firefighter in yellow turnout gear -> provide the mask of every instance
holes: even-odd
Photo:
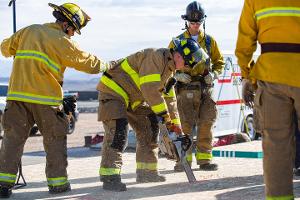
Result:
[[[175,70],[185,68],[185,62],[193,60],[195,62],[189,62],[189,66],[194,66],[199,59],[193,53],[198,51],[199,47],[195,41],[183,39],[182,41],[175,39],[176,46],[170,50],[165,48],[157,49],[146,49],[133,54],[120,61],[103,75],[97,88],[100,92],[99,97],[99,121],[103,122],[105,134],[102,152],[102,159],[99,172],[101,181],[103,182],[103,188],[107,190],[118,191],[126,191],[126,185],[121,180],[122,153],[126,147],[128,124],[129,123],[135,131],[137,140],[136,155],[136,164],[137,182],[160,182],[165,181],[165,177],[160,175],[157,170],[157,153],[158,146],[157,142],[159,130],[158,123],[158,119],[161,118],[170,130],[172,129],[181,135],[181,125],[177,109],[175,94],[164,97],[162,93],[169,78],[174,74]],[[182,54],[182,48],[188,49],[191,53],[189,58]]]
[[[254,104],[258,120],[257,122],[262,134],[262,143],[264,155],[263,163],[266,200],[290,200],[294,199],[293,192],[293,171],[295,151],[295,118],[300,121],[300,45],[300,1],[288,0],[270,0],[266,1],[256,0],[245,0],[239,23],[239,30],[235,53],[238,59],[238,63],[241,69],[243,80],[243,99],[248,105]],[[261,54],[254,65],[250,65],[253,54],[256,50],[258,42],[261,47]],[[255,99],[251,80],[257,80],[258,87],[255,94]]]
[[[67,65],[77,70],[93,74],[106,70],[108,65],[95,56],[83,51],[70,39],[74,34],[75,30],[80,35],[80,29],[84,27],[91,18],[76,5],[71,3],[67,3],[60,6],[49,4],[54,9],[53,14],[56,19],[56,23],[49,23],[40,25],[36,24],[23,28],[1,43],[1,51],[4,57],[16,56],[13,63],[13,69],[10,77],[9,88],[7,96],[7,105],[3,116],[3,120],[4,135],[0,152],[0,198],[8,198],[11,194],[11,189],[14,185],[23,150],[24,145],[29,135],[29,131],[35,122],[43,136],[43,141],[46,154],[46,173],[49,190],[50,193],[58,193],[70,190],[70,186],[67,175],[67,148],[66,143],[68,124],[67,118],[62,111],[63,90],[62,92],[63,75]]]
[[[200,165],[200,170],[217,170],[218,166],[214,163],[211,163],[212,159],[212,127],[216,119],[217,114],[216,103],[212,96],[213,82],[223,70],[224,66],[224,61],[216,42],[212,37],[200,29],[201,23],[205,28],[205,18],[206,16],[200,3],[194,1],[187,6],[185,15],[181,15],[183,19],[186,20],[186,31],[176,38],[191,38],[197,42],[205,52],[203,56],[207,58],[207,68],[197,67],[190,69],[181,71],[176,73],[175,78],[177,79],[176,92],[180,117],[184,134],[189,134],[192,138],[193,129],[197,129],[196,156],[197,164]],[[188,161],[192,164],[192,150],[190,150],[187,157]],[[182,171],[182,165],[176,164],[174,168],[175,171]],[[170,48],[174,47],[172,41],[169,46]]]

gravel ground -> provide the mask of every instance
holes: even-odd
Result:
[[[174,163],[163,158],[159,159],[159,171],[167,177],[167,181],[163,183],[136,184],[135,179],[135,152],[126,152],[123,157],[124,165],[122,169],[122,176],[123,180],[128,186],[128,191],[121,193],[108,192],[103,190],[99,181],[98,170],[100,157],[99,152],[88,148],[82,148],[84,145],[84,136],[93,135],[104,131],[101,123],[97,121],[97,117],[96,113],[80,113],[75,132],[68,136],[69,158],[69,166],[68,168],[70,181],[73,189],[70,193],[52,196],[47,193],[44,171],[45,165],[43,161],[44,157],[43,148],[41,136],[30,137],[25,145],[23,161],[24,165],[23,172],[29,185],[22,189],[16,190],[12,199],[76,199],[87,200],[102,199],[171,199],[175,200],[190,199],[201,199],[205,200],[209,199],[226,200],[254,200],[264,199],[264,190],[262,170],[262,159],[228,158],[215,158],[214,161],[219,164],[220,168],[217,172],[203,172],[198,170],[194,162],[193,167],[195,175],[198,181],[196,184],[188,184],[184,173],[174,173],[173,170]],[[226,150],[236,150],[240,149],[245,150],[249,149],[261,151],[261,146],[260,142],[231,145],[223,148]],[[295,178],[294,183],[294,188],[296,199],[300,199],[300,179]]]
[[[77,121],[75,131],[70,135],[68,135],[68,148],[75,147],[80,147],[84,146],[84,136],[93,136],[97,133],[105,131],[104,130],[102,126],[102,123],[97,121],[97,114],[95,113],[80,113],[79,116],[79,120]],[[25,145],[24,152],[44,151],[42,140],[42,137],[38,131],[37,136],[33,136],[29,137]]]

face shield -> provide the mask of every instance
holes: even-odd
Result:
[[[193,53],[192,54],[192,59],[193,63],[195,63],[192,67],[192,69],[196,69],[197,67],[197,71],[201,74],[209,67],[210,63],[209,64],[210,60],[210,59],[206,52],[201,48],[198,49],[198,50]]]

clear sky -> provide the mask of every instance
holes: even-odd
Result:
[[[66,2],[70,2],[78,4],[93,20],[82,30],[82,34],[73,37],[78,43],[81,48],[106,60],[112,60],[124,57],[141,49],[152,47],[158,48],[167,46],[172,37],[179,35],[184,27],[184,22],[180,16],[185,13],[186,6],[193,1],[181,0],[82,0],[66,1],[54,0],[49,2],[59,5]],[[237,36],[238,22],[243,4],[243,0],[201,0],[202,4],[207,14],[206,27],[206,32],[214,37],[222,51],[234,51]],[[49,1],[41,0],[16,0],[17,10],[17,29],[36,23],[44,23],[54,21],[52,14],[52,10],[48,5]],[[12,18],[12,8],[8,6],[9,0],[0,0],[0,18],[2,21],[0,24],[0,41],[12,34],[13,27]],[[4,57],[0,55],[0,77],[6,75],[6,71],[1,67],[9,61],[3,61]],[[78,74],[75,75],[82,76],[82,73]]]

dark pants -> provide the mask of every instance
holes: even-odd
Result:
[[[295,125],[296,129],[295,131],[296,141],[296,152],[295,163],[295,167],[296,169],[300,167],[300,131],[298,127],[298,122],[296,117],[296,127]]]

